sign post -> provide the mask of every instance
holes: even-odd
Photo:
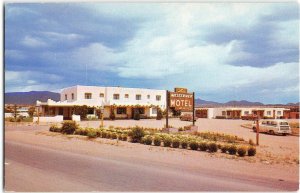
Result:
[[[256,120],[256,144],[258,147],[259,143],[259,115],[257,115]]]
[[[104,112],[104,108],[105,107],[101,106],[101,112],[100,110],[101,120],[101,128],[105,127],[104,126],[103,123],[103,119],[104,115],[103,117]]]
[[[169,92],[167,89],[166,94],[166,128],[169,128],[168,123],[168,117],[169,103]]]
[[[194,95],[194,91],[193,94],[193,108],[192,106],[193,110],[193,126],[195,126],[195,107],[194,100],[195,102]]]

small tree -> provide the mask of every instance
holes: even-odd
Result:
[[[73,114],[78,115],[80,115],[81,120],[83,120],[87,118],[88,109],[89,108],[85,105],[81,106],[74,106],[73,109]]]
[[[30,117],[34,117],[33,116],[35,112],[35,107],[31,106],[28,110],[28,113]]]
[[[158,106],[157,111],[157,115],[156,120],[161,120],[163,117],[162,111]]]
[[[116,117],[115,116],[114,108],[115,110],[114,106],[111,106],[110,113],[110,118],[111,120],[115,120]]]
[[[17,119],[18,114],[19,115],[17,108],[17,106],[15,103],[13,110],[13,114],[15,122]]]
[[[179,110],[174,109],[176,108],[171,108],[173,116],[180,116],[181,115],[181,111]]]

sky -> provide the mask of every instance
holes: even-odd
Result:
[[[298,3],[174,3],[63,3],[5,3],[5,92],[48,91],[59,92],[61,88],[77,85],[114,86],[161,89],[172,90],[176,87],[183,87],[195,92],[197,98],[219,102],[226,102],[232,100],[241,100],[256,101],[270,104],[280,103],[299,102],[299,12]]]

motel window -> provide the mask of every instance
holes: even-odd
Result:
[[[271,115],[271,111],[267,111],[267,115]]]
[[[119,94],[114,94],[113,97],[114,100],[119,100]]]
[[[125,94],[125,98],[129,98],[129,94]]]
[[[92,97],[92,93],[85,93],[85,99],[91,99]]]
[[[281,111],[277,111],[277,115],[281,115]]]
[[[157,114],[157,108],[152,108],[152,114]]]
[[[67,94],[65,94],[65,100],[67,100]]]
[[[139,111],[140,114],[145,114],[145,109],[143,108],[136,108],[135,111]]]
[[[159,101],[161,100],[161,95],[156,95],[156,100]]]
[[[141,95],[136,95],[136,100],[141,100]]]
[[[150,95],[147,95],[147,99],[150,99]]]
[[[126,111],[126,107],[120,107],[118,108],[117,109],[117,114],[126,114],[127,112]]]
[[[245,111],[244,113],[245,115],[249,115],[249,111]]]
[[[100,93],[99,97],[100,95],[100,98],[104,98],[104,93]]]
[[[74,93],[72,93],[71,98],[72,96],[72,100],[74,100]]]

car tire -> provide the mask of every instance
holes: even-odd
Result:
[[[269,134],[274,135],[275,135],[275,133],[272,129],[271,131],[270,129]]]

